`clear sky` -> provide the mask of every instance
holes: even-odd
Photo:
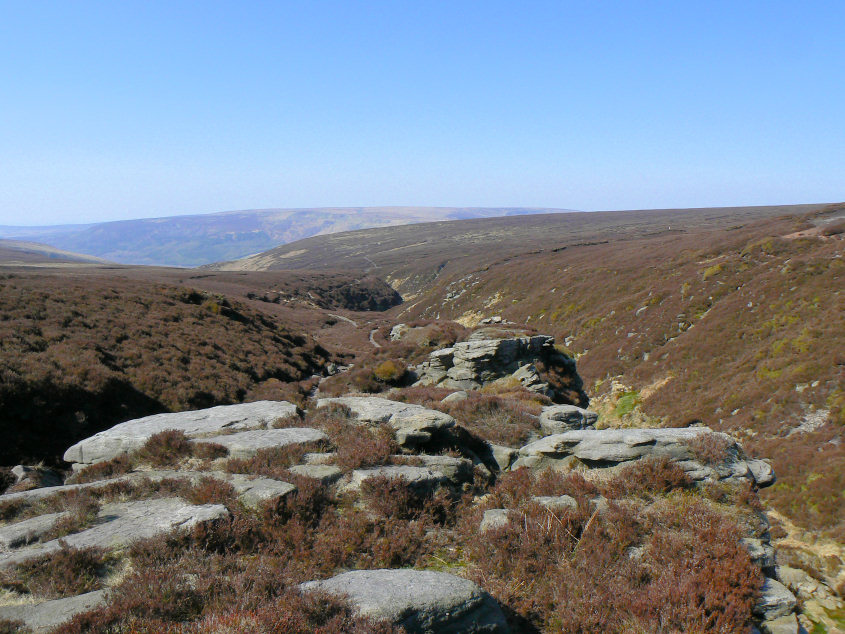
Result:
[[[669,1],[499,2],[491,0],[302,2],[0,1],[0,224],[53,224],[270,207],[401,205],[476,206],[544,206],[587,210],[840,201],[845,194],[845,1]]]

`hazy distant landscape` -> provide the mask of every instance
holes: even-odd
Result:
[[[0,238],[35,241],[60,249],[81,253],[119,263],[152,265],[195,266],[226,260],[236,259],[267,250],[282,244],[308,237],[366,228],[445,220],[522,215],[566,210],[519,208],[445,208],[423,207],[384,207],[380,208],[336,208],[248,210],[199,215],[119,221],[84,225],[30,227],[0,226]]]

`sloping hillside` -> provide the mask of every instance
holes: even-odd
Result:
[[[62,262],[106,264],[105,260],[91,256],[67,251],[39,243],[15,240],[0,240],[0,263],[6,265],[19,263],[26,264],[50,263],[54,264]]]
[[[233,211],[220,213],[108,222],[89,225],[45,227],[0,227],[0,237],[35,239],[59,248],[86,253],[120,263],[155,265],[194,266],[222,260],[239,258],[310,236],[366,228],[455,219],[554,212],[550,209],[514,208],[356,207],[350,208],[277,209]]]
[[[790,207],[583,214],[446,223],[355,232],[302,241],[247,260],[242,265],[301,267],[359,265],[386,277],[409,301],[393,311],[397,320],[455,319],[468,326],[495,315],[557,335],[576,357],[594,403],[617,424],[683,425],[698,421],[739,435],[753,451],[772,458],[781,481],[766,494],[776,507],[801,525],[845,539],[845,446],[842,442],[843,426],[845,343],[841,238],[822,235],[845,214],[845,204]]]

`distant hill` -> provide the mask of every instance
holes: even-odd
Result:
[[[103,259],[63,250],[44,244],[24,241],[0,239],[0,263],[5,264],[19,263],[24,264],[50,263],[54,264],[63,262],[76,263],[106,263],[107,261]]]
[[[434,221],[558,212],[562,210],[531,208],[358,207],[348,208],[277,209],[235,211],[210,214],[119,221],[85,225],[67,225],[40,227],[20,227],[0,226],[0,238],[36,240],[60,249],[83,253],[116,262],[128,264],[195,266],[219,261],[236,259],[267,250],[282,244],[312,236],[368,228]]]

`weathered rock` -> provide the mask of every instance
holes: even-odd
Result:
[[[489,383],[505,380],[513,380],[527,389],[556,398],[563,396],[554,394],[547,383],[543,382],[534,364],[541,362],[571,376],[572,391],[567,400],[574,400],[583,405],[588,401],[582,390],[581,381],[577,374],[574,360],[555,350],[553,338],[545,335],[527,336],[507,338],[496,338],[490,333],[480,331],[473,334],[467,341],[456,343],[453,347],[432,352],[427,360],[417,367],[418,385],[437,385],[441,387],[459,390],[476,390]]]
[[[235,430],[267,429],[276,419],[296,415],[296,405],[283,401],[258,401],[186,412],[159,414],[124,422],[79,442],[68,449],[64,455],[65,461],[75,463],[93,463],[108,460],[116,456],[139,448],[154,434],[167,430],[183,431],[189,438],[198,438]]]
[[[576,459],[590,467],[610,467],[649,456],[666,457],[674,461],[695,481],[737,481],[754,479],[745,460],[739,457],[742,453],[734,441],[729,436],[721,434],[736,450],[728,453],[726,464],[716,465],[706,465],[697,461],[688,444],[700,435],[714,433],[707,427],[685,428],[574,430],[548,436],[522,447],[513,468],[527,467],[535,469],[561,469],[564,463]]]
[[[315,443],[328,441],[327,435],[318,429],[293,427],[289,428],[247,431],[199,439],[194,442],[215,443],[224,446],[229,452],[229,456],[235,458],[248,458],[254,456],[259,450],[277,448],[291,445]]]
[[[748,552],[750,557],[753,562],[762,568],[771,568],[775,566],[775,552],[771,544],[760,539],[759,538],[741,538],[741,542]]]
[[[108,479],[94,481],[86,483],[74,484],[7,494],[0,496],[0,502],[22,502],[31,504],[52,496],[72,491],[90,489],[95,490],[114,483],[139,481],[148,479],[156,483],[165,479],[185,479],[195,483],[208,476],[231,484],[239,495],[239,499],[247,506],[255,506],[258,495],[262,495],[261,501],[275,497],[282,497],[294,491],[293,485],[273,479],[247,474],[232,474],[220,471],[199,472],[195,471],[155,470],[138,471]]]
[[[449,480],[443,473],[424,467],[400,465],[391,465],[364,469],[354,470],[350,475],[350,480],[343,486],[343,491],[356,491],[360,489],[364,482],[373,478],[384,477],[391,479],[404,479],[410,487],[422,490],[432,490],[438,486],[447,484]]]
[[[19,621],[35,633],[49,632],[71,619],[78,614],[92,610],[106,603],[107,590],[100,590],[71,597],[47,601],[35,604],[14,605],[0,606],[0,620]]]
[[[549,435],[561,433],[572,430],[592,428],[598,418],[598,414],[594,412],[572,405],[556,405],[543,408],[540,414],[539,422],[544,435]]]
[[[766,578],[761,591],[761,595],[753,610],[756,615],[767,621],[780,618],[793,612],[797,603],[795,596],[790,592],[788,588],[778,581],[770,578]]]
[[[318,590],[346,598],[361,615],[387,620],[404,628],[410,634],[506,633],[510,631],[501,609],[495,601],[475,583],[447,573],[404,569],[400,570],[361,570],[344,573],[327,580],[304,583],[301,587],[305,592]]]
[[[60,486],[63,482],[61,475],[55,471],[44,467],[20,465],[16,465],[11,469],[11,473],[15,476],[17,485],[26,480],[33,488]]]
[[[391,341],[399,341],[410,329],[409,325],[402,323],[400,323],[393,326],[390,332],[389,337]]]
[[[341,468],[331,465],[307,464],[302,465],[297,465],[290,467],[289,471],[297,475],[318,480],[324,483],[329,484],[335,482],[341,477],[342,473]]]
[[[7,550],[19,547],[34,542],[51,531],[60,520],[70,515],[66,512],[52,513],[30,518],[25,520],[6,525],[0,527],[0,550]]]
[[[297,487],[289,483],[265,477],[260,477],[244,474],[232,474],[218,475],[216,471],[211,477],[216,477],[232,485],[237,493],[240,502],[249,508],[257,508],[264,502],[281,499],[295,492]]]
[[[558,512],[566,510],[577,510],[578,506],[577,501],[569,495],[563,495],[559,496],[532,496],[531,500],[534,502],[543,506],[554,512]]]
[[[765,460],[751,459],[746,461],[749,470],[755,482],[761,487],[765,487],[775,483],[776,478],[774,471],[769,462]]]
[[[490,450],[490,454],[493,460],[498,467],[500,471],[504,471],[510,468],[513,463],[517,458],[519,454],[518,450],[509,447],[488,443]]]
[[[460,390],[452,393],[443,398],[440,402],[445,404],[459,402],[467,399],[468,395],[466,391]]]
[[[764,634],[799,634],[800,630],[798,621],[795,614],[790,614],[770,620],[763,621],[760,628]]]
[[[303,457],[303,463],[309,465],[328,465],[333,463],[336,459],[336,453],[332,452],[322,453],[312,452],[310,453],[306,453]]]
[[[317,408],[334,404],[347,406],[361,423],[374,424],[388,424],[394,429],[397,442],[404,447],[415,448],[431,440],[433,433],[453,427],[455,423],[454,418],[445,413],[423,407],[419,405],[399,402],[377,397],[341,397],[318,399]]]
[[[163,498],[137,501],[108,503],[103,505],[98,515],[98,523],[86,530],[40,544],[26,547],[7,553],[0,553],[0,570],[41,556],[48,555],[61,549],[61,541],[74,548],[100,547],[109,548],[124,546],[138,540],[152,537],[176,528],[189,528],[197,524],[227,516],[228,512],[224,506],[215,504],[192,505],[179,498]]]
[[[510,512],[506,509],[489,509],[484,512],[481,522],[479,526],[479,531],[482,533],[505,526],[510,522]]]
[[[460,458],[442,455],[416,455],[414,459],[421,461],[423,466],[441,474],[454,484],[458,484],[472,480],[473,476],[473,465],[471,461],[465,458]]]

